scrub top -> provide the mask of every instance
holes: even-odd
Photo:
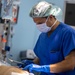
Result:
[[[75,50],[75,30],[73,29],[69,26],[68,25],[61,22],[60,23],[57,27],[50,35],[49,37],[47,33],[41,33],[37,42],[34,49],[35,54],[36,54],[40,61],[40,65],[48,65],[57,63],[63,61],[66,56],[73,50]],[[75,75],[75,68],[74,70],[61,73],[56,74],[52,73],[43,73],[42,71],[41,75]]]

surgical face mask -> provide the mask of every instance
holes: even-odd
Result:
[[[56,24],[57,20],[55,21],[51,27],[48,27],[46,24],[47,20],[49,19],[47,18],[46,22],[41,24],[38,24],[37,27],[40,31],[45,33],[50,31],[52,27]]]

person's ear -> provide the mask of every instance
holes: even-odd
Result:
[[[49,17],[50,22],[51,20],[52,22],[53,17],[51,14]]]
[[[48,17],[51,19],[54,17],[51,15]]]

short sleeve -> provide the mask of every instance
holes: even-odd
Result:
[[[63,43],[63,52],[65,58],[72,50],[75,50],[75,31],[69,31],[65,33]]]
[[[36,43],[34,48],[34,52],[38,58],[39,51],[38,51],[40,47],[40,43],[41,35],[43,34],[40,34]]]

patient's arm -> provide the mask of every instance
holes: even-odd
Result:
[[[10,66],[0,66],[0,75],[12,75],[13,71],[15,73],[25,74],[23,75],[29,75],[29,72],[27,71],[23,71],[22,69]]]

